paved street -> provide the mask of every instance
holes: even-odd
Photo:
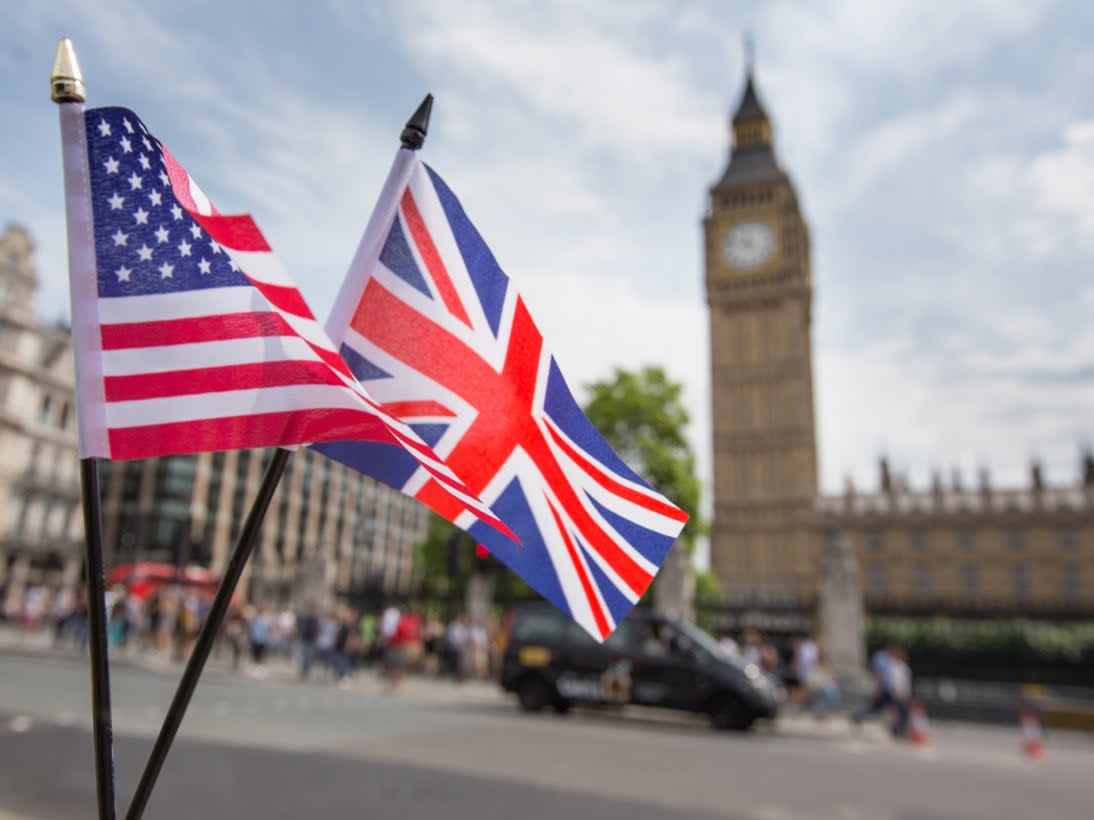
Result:
[[[493,686],[412,680],[395,695],[384,695],[369,674],[347,689],[297,683],[277,667],[262,680],[213,669],[203,680],[145,814],[150,818],[287,818],[337,816],[380,818],[694,818],[723,817],[771,820],[806,818],[1088,818],[1093,797],[1089,781],[1094,765],[1094,740],[1080,735],[1053,735],[1046,759],[1032,762],[1020,756],[1018,730],[933,725],[931,745],[921,749],[891,742],[873,728],[857,733],[840,721],[821,726],[799,717],[744,736],[714,733],[700,720],[653,712],[522,716]],[[32,651],[0,649],[0,819],[73,820],[94,815],[87,667],[79,658]],[[119,661],[112,668],[120,804],[125,808],[177,679],[178,667]]]

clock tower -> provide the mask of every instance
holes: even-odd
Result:
[[[818,537],[811,525],[817,481],[810,325],[812,294],[808,230],[791,180],[778,164],[774,148],[772,123],[757,94],[752,65],[748,66],[743,94],[732,120],[732,140],[728,166],[709,192],[709,209],[704,221],[706,291],[710,313],[714,520],[711,538],[711,566],[735,603],[797,603],[810,606],[815,600],[819,568]]]

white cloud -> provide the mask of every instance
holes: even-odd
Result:
[[[1094,119],[1069,124],[1062,133],[1062,144],[1059,148],[1039,154],[1029,165],[1025,178],[1033,193],[1035,205],[1048,214],[1063,216],[1074,222],[1077,237],[1088,247],[1094,247],[1094,176]]]
[[[473,92],[510,95],[529,110],[530,119],[547,118],[556,134],[565,132],[567,141],[585,151],[603,150],[630,153],[647,160],[660,152],[702,150],[705,134],[716,133],[712,126],[719,114],[716,96],[692,80],[684,54],[656,55],[615,16],[626,11],[626,5],[612,4],[610,14],[587,14],[588,7],[556,9],[551,13],[482,2],[456,5],[420,2],[402,4],[406,15],[398,28],[407,49],[435,70],[443,71],[443,83],[465,97]],[[649,19],[649,10],[633,14],[631,21]],[[480,108],[480,118],[489,116],[489,110]]]

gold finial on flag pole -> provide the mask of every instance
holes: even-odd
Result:
[[[54,64],[50,77],[51,95],[52,100],[57,103],[72,102],[86,102],[86,88],[71,40],[66,37],[59,41]]]

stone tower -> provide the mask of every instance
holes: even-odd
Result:
[[[704,221],[706,290],[710,312],[712,378],[711,382],[715,516],[711,539],[711,566],[735,602],[814,604],[818,572],[818,541],[811,522],[817,486],[811,338],[811,281],[808,231],[793,184],[778,163],[774,148],[772,123],[759,98],[752,68],[749,64],[743,94],[732,120],[732,143],[727,169],[710,190],[709,209]]]

